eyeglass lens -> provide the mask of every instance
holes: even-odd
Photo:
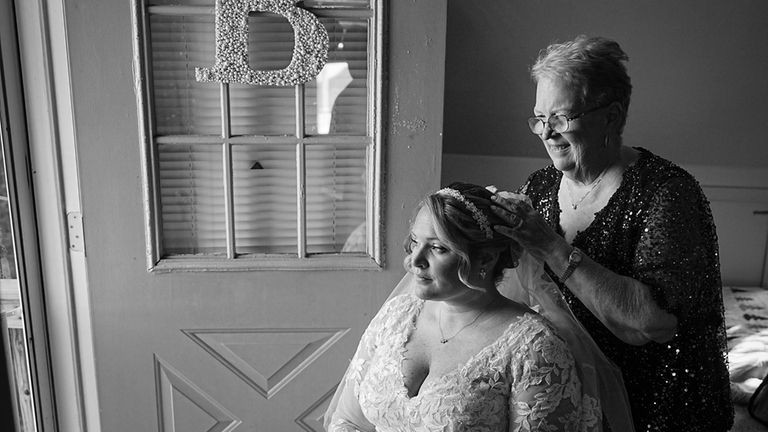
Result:
[[[535,117],[529,118],[528,123],[530,128],[533,133],[539,135],[543,133],[545,129],[545,124],[548,123],[550,128],[557,133],[562,133],[568,129],[568,119],[562,115],[556,115],[551,117],[547,120]]]

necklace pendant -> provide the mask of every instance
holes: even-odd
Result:
[[[441,338],[440,341],[441,344],[444,344],[448,342],[448,340],[444,338]]]
[[[579,205],[576,204],[572,204],[572,206],[573,210],[577,210],[577,206]]]

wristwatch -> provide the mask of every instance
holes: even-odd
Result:
[[[578,248],[574,247],[571,251],[568,258],[568,266],[559,278],[560,282],[563,283],[569,278],[574,271],[579,265],[582,262],[583,256],[582,252]]]

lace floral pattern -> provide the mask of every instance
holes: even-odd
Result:
[[[391,299],[373,320],[363,336],[357,353],[350,366],[344,385],[350,386],[362,413],[378,432],[397,431],[596,431],[601,424],[601,412],[597,400],[582,395],[581,384],[570,351],[543,318],[534,314],[526,314],[511,324],[501,336],[461,365],[436,380],[426,380],[416,395],[409,397],[402,371],[406,345],[424,302],[411,294]],[[335,432],[361,430],[341,415],[334,415],[330,430]]]

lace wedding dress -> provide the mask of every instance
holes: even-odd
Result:
[[[338,432],[360,431],[364,432],[413,431],[595,431],[601,428],[601,409],[596,399],[582,394],[581,382],[572,355],[563,341],[543,318],[533,313],[526,314],[511,323],[499,338],[466,361],[438,379],[427,379],[415,395],[410,396],[403,379],[402,364],[405,358],[405,346],[425,302],[411,294],[404,294],[393,298],[382,307],[365,332],[343,382],[338,404],[330,420],[329,431]]]

